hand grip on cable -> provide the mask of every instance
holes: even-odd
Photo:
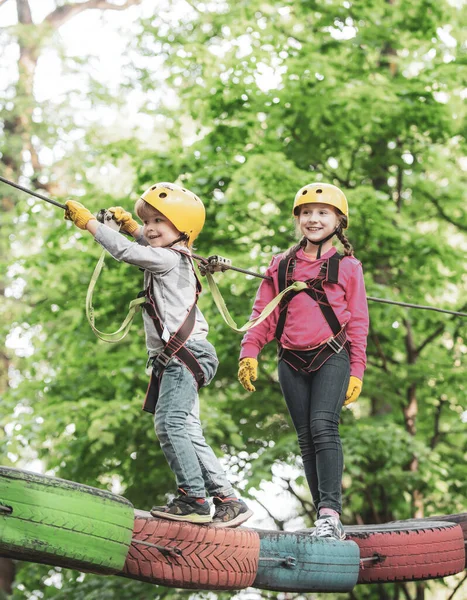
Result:
[[[258,361],[253,358],[244,358],[239,361],[238,379],[239,381],[246,391],[253,392],[257,389],[250,383],[257,380]]]
[[[116,207],[110,207],[107,211],[113,214],[113,217],[116,222],[121,225],[120,231],[127,234],[132,235],[139,229],[139,225],[130,212],[126,211],[123,207],[118,206]]]
[[[350,379],[344,403],[344,407],[356,401],[360,395],[362,388],[362,381],[358,378],[354,376],[351,376]]]
[[[79,229],[85,230],[88,222],[97,218],[83,205],[79,202],[72,200],[68,200],[65,204],[66,206],[64,219],[71,220]]]

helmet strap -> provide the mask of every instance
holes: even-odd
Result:
[[[185,233],[181,233],[181,234],[179,237],[169,244],[163,247],[166,248],[170,248],[176,244],[180,242],[187,241],[189,240],[189,236]]]
[[[319,259],[321,256],[322,245],[329,240],[335,235],[337,234],[340,229],[339,225],[333,232],[321,240],[317,242],[312,241],[308,240],[311,244],[319,246],[318,247],[318,249],[316,258]]]

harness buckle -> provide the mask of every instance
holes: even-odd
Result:
[[[207,258],[209,264],[204,265],[205,269],[211,273],[218,272],[223,272],[231,267],[231,260],[218,255],[213,255]]]
[[[336,337],[333,337],[326,342],[329,347],[337,354],[341,352],[344,347],[344,345],[340,343],[337,339],[337,335]]]
[[[166,368],[167,364],[171,360],[172,356],[168,356],[163,352],[160,353],[154,357],[154,361],[158,363],[162,368]]]

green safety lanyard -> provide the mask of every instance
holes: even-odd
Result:
[[[97,337],[103,341],[110,343],[117,343],[124,339],[128,333],[135,315],[140,309],[142,304],[146,301],[146,297],[140,297],[131,301],[129,305],[129,312],[118,330],[112,333],[105,333],[98,330],[95,326],[94,308],[92,302],[93,292],[98,278],[103,268],[106,252],[106,250],[103,250],[96,265],[90,281],[86,297],[86,315],[91,328]]]
[[[99,330],[95,325],[94,308],[92,302],[93,292],[104,265],[106,250],[103,250],[96,265],[90,281],[86,297],[86,315],[91,328],[96,336],[103,341],[110,343],[117,343],[123,340],[128,333],[135,315],[146,301],[146,297],[140,297],[131,301],[129,305],[129,311],[127,315],[119,329],[112,333],[106,333]],[[266,305],[261,314],[249,321],[241,327],[238,327],[229,312],[212,273],[206,272],[206,276],[213,299],[221,315],[228,326],[235,331],[241,333],[245,332],[260,324],[270,315],[279,304],[284,296],[288,293],[292,291],[296,292],[307,288],[306,282],[297,281],[285,289]]]
[[[288,293],[293,291],[297,292],[305,289],[308,287],[306,283],[301,281],[297,281],[282,291],[267,304],[263,310],[258,316],[251,320],[241,327],[238,327],[229,312],[222,296],[212,274],[206,271],[206,276],[210,290],[216,305],[221,315],[228,326],[235,331],[241,333],[245,332],[260,324],[272,313],[279,304],[284,296]]]

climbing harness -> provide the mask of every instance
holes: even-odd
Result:
[[[345,327],[342,327],[326,295],[325,284],[338,284],[340,261],[345,257],[337,252],[323,262],[317,276],[304,282],[306,287],[296,292],[290,292],[283,299],[280,305],[279,315],[275,332],[275,338],[278,344],[278,359],[286,361],[293,369],[309,372],[318,370],[333,354],[338,354],[344,349],[349,353],[349,346],[346,336]],[[289,304],[294,297],[300,292],[304,292],[318,304],[322,314],[333,334],[326,342],[315,347],[297,351],[282,347],[280,342],[286,322]],[[293,278],[296,262],[296,256],[301,244],[293,248],[288,254],[281,259],[278,266],[278,275],[279,291],[289,289],[295,282]]]
[[[149,359],[148,364],[156,369],[157,373],[152,369],[143,407],[144,411],[154,414],[159,394],[160,383],[163,372],[172,358],[176,357],[187,367],[195,379],[198,389],[205,385],[205,377],[201,366],[191,351],[186,347],[186,343],[194,327],[196,319],[196,308],[199,295],[202,291],[202,287],[194,269],[192,260],[189,254],[181,250],[172,248],[172,250],[186,257],[192,266],[196,281],[196,292],[195,299],[184,321],[176,332],[170,335],[162,323],[158,314],[153,294],[154,276],[151,272],[147,289],[139,294],[146,297],[142,307],[150,317],[159,337],[164,344],[163,350],[155,356]]]

